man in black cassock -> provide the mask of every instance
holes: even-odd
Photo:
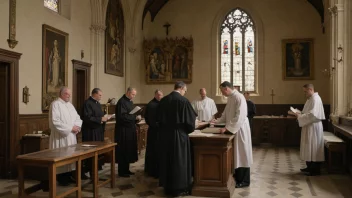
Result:
[[[135,175],[129,169],[129,164],[138,161],[137,135],[136,128],[136,121],[142,120],[140,115],[137,116],[129,113],[133,110],[133,104],[132,99],[136,96],[137,92],[135,88],[129,87],[126,92],[119,100],[116,106],[115,114],[116,118],[115,133],[115,142],[117,143],[116,150],[115,155],[116,153],[116,161],[118,164],[118,173],[120,177],[130,177],[130,175]]]
[[[247,116],[249,121],[251,132],[252,133],[253,128],[253,124],[252,120],[256,113],[256,109],[255,104],[249,99],[250,93],[245,91],[244,96],[246,99],[248,112]]]
[[[104,112],[102,110],[101,106],[100,101],[102,97],[102,91],[98,88],[94,88],[91,93],[91,95],[84,103],[81,110],[81,118],[83,121],[81,132],[82,130],[82,142],[93,141],[104,141],[104,136],[105,124],[109,117],[104,116]],[[83,172],[91,172],[92,164],[91,159],[84,161]],[[102,169],[102,164],[103,163],[99,162],[99,169]],[[87,179],[86,175],[82,174],[82,179]]]
[[[162,98],[164,93],[160,90],[156,90],[154,98],[147,104],[144,117],[145,117],[145,120],[148,125],[147,140],[146,152],[145,157],[145,172],[150,176],[158,179],[159,173],[159,136],[158,138],[159,129],[157,119],[157,112],[159,104],[159,102]]]
[[[164,191],[166,195],[177,196],[182,196],[190,193],[191,189],[192,170],[190,140],[188,134],[195,130],[195,126],[196,114],[190,102],[184,97],[183,97],[187,90],[186,84],[179,80],[174,87],[174,91],[162,99],[159,104],[158,114],[158,118],[160,130],[160,142],[161,146],[160,165],[159,185],[164,187]]]

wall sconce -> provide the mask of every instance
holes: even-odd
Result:
[[[338,53],[342,53],[343,51],[343,49],[341,45],[339,45],[338,49],[337,47]]]
[[[335,69],[335,67],[331,67],[330,69],[323,69],[322,72],[324,76],[331,77]]]
[[[84,50],[81,50],[81,61],[84,57]]]
[[[130,53],[134,54],[134,53],[136,50],[136,48],[130,47],[128,48]]]
[[[26,85],[23,89],[23,103],[27,104],[29,101],[29,95],[30,97],[29,90],[29,89]]]

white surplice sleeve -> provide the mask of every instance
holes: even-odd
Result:
[[[243,124],[243,123],[245,120],[247,115],[246,110],[243,105],[242,102],[243,102],[240,97],[241,96],[236,95],[235,96],[233,99],[232,106],[232,110],[235,112],[232,118],[229,119],[231,119],[230,122],[227,122],[226,127],[226,129],[230,132],[234,134],[238,132]]]
[[[65,123],[61,120],[60,115],[61,115],[60,110],[60,108],[59,103],[54,101],[51,106],[51,112],[50,110],[51,115],[52,125],[56,131],[60,133],[60,135],[64,136],[64,137],[68,136],[71,132],[73,127],[73,123]]]
[[[213,116],[218,112],[217,109],[216,105],[213,99],[211,102],[212,106],[211,107],[211,116]]]
[[[75,114],[75,118],[74,125],[80,127],[82,126],[83,121],[81,120],[79,115],[73,105],[71,103],[71,111]]]
[[[228,103],[225,107],[225,108],[220,118],[217,119],[217,123],[222,123],[226,122],[226,114],[228,107],[229,109],[228,105]]]
[[[297,120],[298,120],[300,128],[305,126],[316,122],[321,120],[325,119],[324,111],[322,105],[320,101],[319,103],[319,99],[315,97],[308,101],[306,105],[309,105],[307,110],[302,111],[302,114],[298,114]]]

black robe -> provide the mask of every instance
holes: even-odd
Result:
[[[138,159],[137,139],[136,124],[136,115],[129,114],[133,109],[133,102],[124,94],[119,100],[116,106],[115,115],[116,119],[115,132],[115,142],[117,143],[116,150],[116,163],[135,163]]]
[[[153,100],[152,100],[147,104],[144,116],[145,120],[149,127],[148,126],[147,138],[147,142],[145,158],[145,171],[148,175],[153,177],[158,178],[159,174],[159,159],[158,155],[159,155],[158,149],[159,151],[159,146],[158,142],[159,140],[158,133],[157,112],[159,104],[159,102],[157,99],[153,98]]]
[[[81,132],[82,130],[82,140],[83,142],[90,141],[104,141],[104,134],[105,122],[102,123],[101,120],[104,115],[100,103],[91,97],[89,97],[84,103],[81,110],[81,118],[83,121],[82,127]]]
[[[192,177],[192,163],[190,141],[188,134],[195,130],[196,113],[188,100],[179,93],[174,91],[162,99],[159,104],[158,114],[158,118],[160,129],[160,142],[161,146],[160,165],[160,185],[163,186],[166,194],[176,194],[190,190]]]
[[[252,101],[248,100],[246,100],[247,103],[248,115],[247,115],[249,122],[251,130],[252,132],[253,128],[253,122],[252,120],[254,116],[256,113],[256,109],[255,105]]]

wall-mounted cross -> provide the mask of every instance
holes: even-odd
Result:
[[[274,93],[274,89],[272,87],[271,94],[270,94],[272,98],[272,104],[274,104],[274,98],[275,94]]]
[[[167,22],[162,26],[166,28],[166,35],[168,36],[169,31],[169,27],[172,25]]]

